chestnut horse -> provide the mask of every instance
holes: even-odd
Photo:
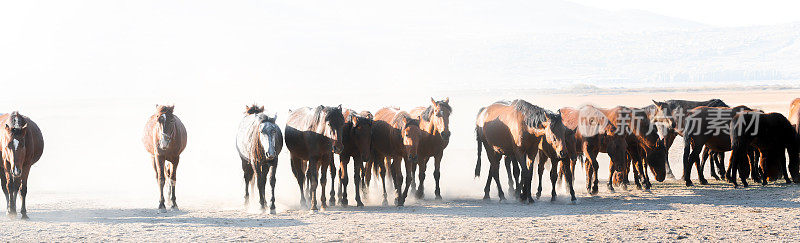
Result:
[[[340,161],[339,174],[340,185],[339,188],[339,203],[343,206],[348,206],[347,191],[347,187],[349,180],[346,171],[347,165],[352,157],[354,162],[353,171],[353,176],[355,191],[355,199],[358,207],[364,206],[361,200],[361,183],[364,172],[364,162],[370,159],[372,136],[373,117],[371,113],[367,111],[363,111],[357,114],[354,110],[349,109],[345,109],[344,114],[344,125],[342,131],[343,149],[339,156]]]
[[[176,201],[175,187],[176,181],[176,172],[180,159],[181,152],[185,149],[187,141],[187,135],[186,130],[183,124],[177,116],[173,114],[174,106],[170,106],[156,105],[156,112],[148,120],[145,126],[144,133],[142,140],[145,148],[151,155],[152,161],[159,187],[160,198],[158,210],[162,212],[166,212],[165,202],[163,190],[166,178],[169,177],[169,189],[171,208],[177,210],[178,208]],[[168,161],[171,163],[164,163]]]
[[[575,131],[574,136],[576,143],[576,152],[580,151],[587,159],[585,163],[587,188],[587,192],[595,195],[598,191],[598,168],[597,155],[601,152],[609,155],[610,159],[608,188],[613,191],[613,181],[622,179],[624,168],[627,164],[627,145],[626,138],[618,133],[614,122],[610,121],[607,117],[594,106],[587,105],[579,109],[580,110],[567,107],[560,109],[566,127]]]
[[[595,108],[605,115],[617,128],[617,134],[625,136],[627,143],[628,158],[632,163],[634,170],[634,179],[638,189],[643,185],[646,191],[651,187],[648,174],[645,168],[649,168],[655,177],[656,181],[661,182],[665,179],[667,163],[667,149],[663,141],[657,133],[657,128],[650,120],[645,112],[640,109],[620,106],[610,109]],[[622,181],[626,180],[628,166],[625,166]],[[640,185],[640,178],[642,182]]]
[[[427,107],[418,107],[413,109],[409,112],[412,117],[414,117],[420,121],[420,128],[422,131],[420,143],[418,150],[418,162],[412,166],[412,171],[416,172],[416,166],[419,165],[419,187],[416,192],[416,198],[421,199],[424,197],[424,182],[426,175],[427,162],[432,156],[434,159],[434,171],[433,173],[436,184],[435,193],[435,199],[441,199],[440,188],[440,166],[444,150],[448,146],[450,134],[449,125],[449,117],[452,112],[452,108],[449,104],[449,98],[440,101],[436,101],[431,97],[431,104]],[[414,181],[412,178],[412,190],[414,186]]]
[[[791,183],[789,173],[796,184],[800,182],[800,141],[796,130],[785,116],[779,113],[739,112],[731,121],[731,127],[730,137],[732,145],[731,169],[733,170],[731,179],[735,185],[736,169],[747,168],[745,164],[748,158],[748,153],[751,146],[755,147],[760,153],[759,167],[763,176],[761,183],[765,186],[768,181],[774,181],[783,176],[787,183]],[[746,172],[740,170],[742,184],[746,186]],[[789,154],[789,162],[787,171],[785,154]]]
[[[372,131],[372,156],[369,168],[374,166],[378,168],[379,178],[380,176],[383,189],[383,206],[388,205],[385,181],[387,169],[394,183],[395,193],[395,204],[398,206],[403,206],[413,177],[412,166],[417,161],[418,155],[418,149],[420,142],[422,132],[419,126],[419,120],[415,119],[409,114],[396,108],[381,108],[375,115]],[[405,160],[406,174],[406,185],[404,190],[402,187],[402,178],[401,163]]]
[[[478,150],[479,158],[476,164],[476,178],[480,174],[480,154],[481,144],[486,149],[486,153],[490,163],[490,172],[485,189],[485,194],[484,198],[488,198],[492,178],[496,181],[499,196],[504,199],[502,189],[499,183],[499,161],[503,155],[517,161],[522,169],[521,181],[516,189],[519,193],[521,202],[532,203],[531,189],[532,169],[533,162],[541,148],[552,153],[547,156],[559,160],[567,158],[566,129],[561,121],[561,114],[557,114],[529,103],[523,100],[515,100],[511,102],[499,101],[488,106],[479,113],[476,123],[476,139],[478,143]],[[545,142],[551,149],[545,149]]]
[[[683,176],[685,181],[686,186],[692,186],[691,177],[691,172],[692,164],[696,164],[700,167],[700,154],[703,146],[707,146],[711,151],[718,152],[725,152],[731,150],[730,128],[731,120],[737,113],[745,111],[753,111],[745,106],[739,106],[731,108],[725,107],[714,107],[700,106],[696,108],[688,110],[678,109],[658,102],[654,102],[657,108],[657,112],[655,115],[657,121],[665,124],[684,138],[685,145],[683,158],[684,168]],[[701,168],[698,168],[698,176],[701,184],[708,184],[704,177]],[[730,178],[731,168],[729,168],[727,173]]]
[[[16,215],[16,203],[17,193],[21,194],[21,208],[20,213],[22,219],[28,219],[26,205],[26,201],[28,177],[31,168],[40,158],[43,152],[43,139],[42,134],[37,124],[29,118],[15,111],[10,114],[4,114],[0,115],[0,124],[3,124],[3,128],[0,134],[0,154],[2,158],[3,166],[3,173],[0,173],[0,177],[2,184],[2,188],[7,200],[7,214],[13,219]]]
[[[337,107],[320,106],[313,108],[305,107],[292,111],[287,121],[285,132],[285,143],[290,152],[292,170],[297,180],[301,194],[301,205],[306,206],[306,196],[311,201],[310,210],[317,210],[316,190],[319,183],[323,185],[321,199],[323,209],[327,207],[325,189],[327,183],[326,172],[328,166],[333,166],[333,154],[341,152],[343,148],[342,139],[342,129],[344,122],[341,105]],[[308,183],[307,188],[308,194],[304,190],[304,183]],[[318,179],[319,174],[323,176]]]
[[[259,202],[262,210],[266,209],[265,190],[266,181],[268,176],[271,188],[270,213],[275,214],[275,174],[277,169],[278,157],[283,147],[283,138],[280,128],[275,122],[277,115],[267,116],[264,112],[264,106],[258,107],[256,104],[246,107],[246,115],[240,123],[236,139],[236,147],[242,162],[242,168],[244,173],[245,187],[245,203],[249,203],[249,195],[248,186],[252,187],[256,180],[257,182],[259,197]]]

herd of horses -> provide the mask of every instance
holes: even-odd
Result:
[[[576,200],[573,184],[576,164],[580,163],[585,168],[587,193],[598,194],[598,153],[606,153],[610,159],[608,189],[629,185],[628,174],[632,171],[637,188],[647,190],[651,187],[650,174],[659,182],[672,175],[668,159],[669,148],[679,135],[684,141],[683,176],[686,186],[692,186],[691,172],[694,165],[701,185],[708,183],[703,174],[706,161],[711,161],[711,177],[728,181],[737,186],[737,175],[745,187],[748,178],[763,184],[783,178],[789,183],[800,181],[800,97],[791,103],[789,119],[779,113],[770,113],[742,106],[730,107],[719,99],[704,101],[669,100],[638,108],[621,106],[605,108],[588,105],[576,108],[565,107],[554,112],[522,100],[499,101],[479,109],[475,124],[478,157],[475,170],[476,178],[481,173],[481,154],[484,149],[490,165],[483,198],[488,199],[492,181],[496,184],[500,200],[506,200],[499,179],[500,161],[503,160],[508,178],[508,191],[523,203],[533,203],[532,182],[534,167],[538,173],[537,199],[541,196],[543,173],[549,160],[552,187],[551,200],[556,200],[556,182],[566,180],[572,201]],[[285,142],[290,154],[291,167],[301,193],[301,205],[317,211],[317,187],[321,184],[321,207],[338,204],[348,206],[347,186],[350,182],[346,168],[352,159],[356,206],[363,206],[362,196],[366,196],[372,179],[381,179],[383,205],[388,205],[386,179],[390,180],[394,189],[394,205],[403,206],[410,191],[417,198],[423,198],[428,160],[434,158],[435,199],[441,199],[440,167],[450,136],[449,118],[452,110],[448,99],[438,100],[431,99],[430,104],[405,111],[392,107],[383,108],[374,113],[329,106],[308,107],[291,110],[283,132],[276,122],[277,114],[266,114],[263,106],[247,106],[236,136],[236,147],[242,162],[246,204],[257,185],[261,210],[267,210],[266,189],[267,179],[272,190],[269,208],[271,213],[275,212],[275,177],[279,155]],[[23,220],[28,218],[26,210],[27,179],[31,167],[43,154],[43,138],[40,129],[31,119],[16,112],[0,115],[0,153],[4,170],[0,177],[9,215],[15,218],[17,193],[21,195],[21,213]],[[142,140],[150,155],[160,192],[159,211],[166,211],[164,187],[169,179],[168,195],[171,208],[177,209],[175,190],[177,168],[187,141],[187,131],[174,111],[174,106],[157,105],[155,113],[148,119]],[[326,196],[328,172],[331,177],[329,200]],[[724,165],[724,156],[730,150],[731,156],[728,165]],[[334,181],[339,174],[338,199]],[[334,163],[334,155],[339,155],[338,172]]]

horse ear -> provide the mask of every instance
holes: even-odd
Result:
[[[23,125],[22,128],[22,129],[26,129],[28,125],[27,123]]]
[[[5,124],[5,129],[10,131],[11,129],[11,127],[7,124]]]
[[[270,118],[274,121],[278,120],[277,119],[277,113],[273,113],[272,118]]]
[[[661,107],[661,105],[659,104],[660,103],[654,100],[651,100],[657,107]]]
[[[435,100],[431,97],[430,99],[432,104],[435,106],[437,106],[437,104]]]
[[[444,102],[449,104],[449,97],[445,97],[447,98],[444,100]]]
[[[337,107],[338,110],[342,110],[342,106],[340,103]]]

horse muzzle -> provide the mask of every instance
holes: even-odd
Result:
[[[10,174],[14,177],[19,177],[21,176],[21,172],[19,168],[15,166],[14,166],[11,172],[13,172]]]

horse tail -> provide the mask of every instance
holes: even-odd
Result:
[[[482,142],[483,134],[482,136],[482,131],[481,127],[477,124],[477,120],[476,122],[475,131],[476,136],[477,148],[477,158],[474,177],[480,177],[481,164]],[[486,107],[481,107],[483,108],[480,108],[476,118],[476,121],[484,111]]]

